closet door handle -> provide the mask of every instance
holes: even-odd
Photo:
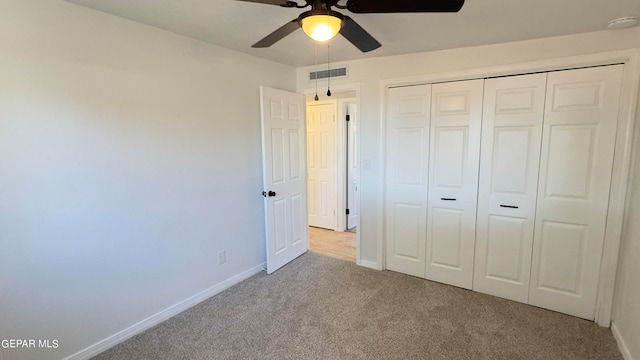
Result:
[[[441,200],[446,201],[456,201],[456,198],[441,198]]]
[[[518,206],[508,205],[500,205],[500,207],[507,208],[517,209],[519,208]]]

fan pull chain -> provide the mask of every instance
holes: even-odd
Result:
[[[330,47],[331,46],[327,45],[327,64],[328,74],[327,72],[328,85],[327,96],[329,97],[331,96],[330,85],[330,51],[329,53]]]
[[[318,92],[318,74],[317,67],[318,63],[317,50],[317,44],[314,44],[315,48],[315,70],[316,68],[315,77],[315,88],[316,88],[314,100],[317,101],[319,101]]]

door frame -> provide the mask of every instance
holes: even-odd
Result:
[[[344,160],[340,160],[340,154],[345,151],[344,132],[343,127],[337,126],[337,151],[338,157],[337,161],[338,169],[338,194],[339,198],[337,203],[339,207],[344,206],[345,202],[340,196],[344,197],[345,193],[344,189],[340,190],[343,185],[344,180],[339,180],[345,178],[345,168],[340,164],[344,164]],[[331,91],[335,93],[354,91],[356,96],[347,98],[354,100],[359,114],[361,114],[361,83],[356,83],[331,85]],[[361,232],[360,228],[361,222],[361,216],[358,216],[356,228],[356,264],[361,266]],[[358,164],[361,164],[360,154],[361,140],[361,130],[356,133],[357,149],[357,153],[356,157]],[[306,97],[316,93],[316,87],[297,90]],[[356,202],[360,210],[361,199],[360,195],[361,191],[356,192]],[[358,187],[362,187],[361,182],[361,167],[357,169],[358,177]],[[330,100],[336,101],[338,109],[337,116],[343,115],[339,104],[341,99]],[[346,218],[337,217],[338,228],[342,222],[346,226]]]
[[[342,139],[340,140],[342,144],[342,154],[338,154],[338,166],[341,166],[344,176],[338,178],[339,189],[338,196],[341,196],[343,207],[348,208],[351,210],[357,207],[353,205],[349,205],[348,199],[349,173],[348,167],[349,163],[349,129],[350,123],[346,122],[346,119],[349,104],[354,104],[356,108],[356,115],[355,122],[359,122],[359,116],[357,102],[357,98],[353,97],[341,98],[337,99],[338,107],[338,117],[344,119],[345,119],[344,125],[341,129],[339,128],[338,134],[342,133]],[[345,231],[349,231],[348,222],[348,217],[350,216],[345,213],[342,218],[343,223],[338,222],[339,226],[342,224]],[[357,149],[354,149],[354,153],[357,157]],[[358,134],[356,129],[356,140]],[[358,146],[358,142],[356,141],[356,146]],[[356,159],[355,163],[359,164]],[[357,195],[358,191],[354,190]],[[359,182],[359,178],[355,180]],[[359,217],[359,213],[355,215]],[[359,168],[356,164],[356,168],[359,169]]]
[[[543,60],[501,66],[487,67],[458,71],[392,79],[380,81],[379,92],[381,101],[380,112],[380,127],[379,152],[381,156],[381,169],[385,169],[384,156],[386,145],[385,140],[387,96],[389,87],[407,86],[515,75],[530,73],[557,71],[575,68],[620,64],[624,64],[618,119],[615,150],[603,252],[599,279],[595,318],[595,322],[604,327],[609,327],[611,323],[619,252],[625,214],[627,209],[626,202],[638,101],[640,77],[640,49],[622,50]],[[377,216],[377,260],[379,270],[385,269],[385,244],[383,224],[384,212],[384,194],[381,190],[378,195],[379,210]],[[385,172],[379,171],[379,184],[385,184]]]

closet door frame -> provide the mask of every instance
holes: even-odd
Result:
[[[614,291],[625,206],[630,169],[632,146],[638,102],[638,83],[640,83],[640,49],[629,49],[523,63],[480,68],[469,70],[441,73],[385,80],[379,82],[380,116],[380,130],[379,149],[380,169],[385,169],[385,153],[386,105],[384,100],[390,87],[404,86],[466,80],[540,72],[558,71],[575,68],[619,64],[624,64],[613,168],[607,217],[603,253],[598,288],[595,322],[604,327],[609,327],[611,322]],[[380,189],[376,197],[380,206],[375,219],[378,225],[377,232],[377,255],[375,267],[381,270],[386,268],[385,261],[384,214],[384,193]],[[384,188],[385,180],[385,171],[378,171],[378,189]]]

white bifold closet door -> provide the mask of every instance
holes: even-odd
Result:
[[[529,286],[538,182],[538,175],[544,111],[544,104],[547,73],[487,79],[485,83],[477,223],[473,290],[521,302],[528,303]]]
[[[484,79],[444,83],[432,85],[432,97],[430,135],[430,144],[427,218],[426,267],[425,278],[432,280],[469,289],[472,288],[479,161],[482,110],[483,88]]]
[[[424,278],[425,266],[425,253],[427,206],[428,159],[429,149],[429,122],[431,91],[431,85],[389,88],[387,106],[386,141],[385,220],[386,256],[386,267],[391,270]]]
[[[535,226],[529,304],[589,319],[594,319],[600,267],[602,253],[611,179],[623,65],[591,68],[552,72],[548,75]]]

